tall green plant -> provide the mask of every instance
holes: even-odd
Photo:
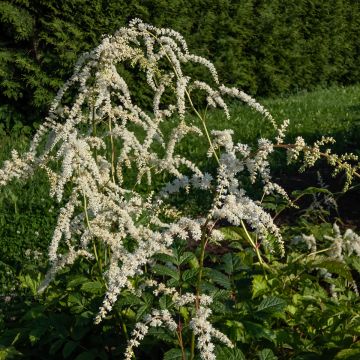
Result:
[[[125,350],[125,359],[131,359],[140,343],[153,328],[162,328],[176,346],[165,358],[175,355],[182,359],[195,359],[196,353],[204,360],[216,359],[214,340],[232,348],[234,344],[225,333],[216,328],[212,320],[213,304],[218,295],[214,283],[230,288],[229,279],[220,272],[207,267],[206,259],[209,246],[221,243],[225,237],[217,225],[225,223],[241,228],[242,237],[256,256],[258,268],[264,273],[272,269],[263,253],[277,251],[281,256],[285,256],[285,247],[280,230],[262,204],[264,196],[277,194],[290,201],[284,189],[271,179],[269,158],[274,151],[286,149],[290,163],[303,157],[303,170],[322,158],[326,159],[336,174],[342,170],[347,176],[347,187],[355,177],[360,177],[358,159],[354,154],[335,155],[326,147],[335,141],[327,136],[308,146],[299,136],[293,145],[284,143],[288,120],[279,125],[264,107],[243,91],[221,84],[215,67],[208,59],[190,53],[182,35],[171,29],[154,27],[134,18],[128,27],[121,28],[112,36],[105,37],[97,47],[80,58],[70,79],[61,87],[51,105],[49,113],[32,140],[28,151],[20,156],[15,149],[0,171],[0,185],[5,186],[14,179],[31,177],[37,168],[43,169],[50,183],[50,197],[62,205],[49,249],[50,267],[38,291],[43,292],[58,274],[82,258],[94,263],[103,279],[87,286],[100,290],[105,286],[106,292],[95,319],[95,325],[105,321],[123,295],[131,294],[148,299],[133,328]],[[192,97],[193,92],[201,93],[208,107],[221,108],[226,119],[231,116],[225,99],[240,100],[265,118],[274,131],[273,139],[260,138],[255,147],[233,141],[233,129],[220,130],[208,128],[206,114],[198,108]],[[122,74],[124,68],[143,73],[152,101],[152,112],[145,111],[136,103]],[[211,173],[197,164],[191,157],[178,151],[185,136],[207,143],[205,154],[216,170]],[[208,201],[195,216],[175,198],[178,192],[185,192],[189,199],[200,193]],[[258,307],[259,316],[274,307],[278,313],[286,304],[279,298],[263,300]],[[240,179],[241,175],[247,176],[249,184],[261,183],[263,196],[259,199],[251,197]],[[202,67],[212,79],[207,83],[192,77],[191,68]],[[167,182],[161,186],[152,186],[152,180],[160,177]],[[225,272],[231,272],[232,260],[225,257]],[[33,281],[25,276],[21,279],[34,291]],[[187,250],[192,241],[198,249],[195,254]],[[170,132],[164,133],[164,122],[172,125]],[[196,119],[187,117],[189,111],[196,115]],[[130,168],[136,176],[128,176]]]

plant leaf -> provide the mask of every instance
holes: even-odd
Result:
[[[244,238],[241,232],[242,229],[234,226],[227,226],[218,229],[222,234],[224,236],[224,240],[240,240]]]
[[[265,298],[257,307],[257,308],[256,312],[260,312],[273,313],[282,311],[286,306],[286,301],[280,298],[273,296],[271,297]]]
[[[350,348],[348,349],[344,349],[337,353],[335,357],[334,356],[334,360],[356,360],[360,359],[360,348]]]
[[[103,289],[103,285],[98,281],[90,281],[85,283],[81,286],[81,290],[92,294],[97,294],[101,293]]]
[[[76,357],[75,360],[91,360],[96,359],[96,354],[92,351],[87,351],[83,352]]]
[[[66,343],[63,349],[63,356],[64,358],[68,358],[71,355],[78,345],[79,344],[74,341],[70,341]]]
[[[178,272],[175,270],[167,266],[158,264],[153,267],[154,272],[158,275],[165,276],[169,276],[174,279],[178,281],[179,281],[180,277]]]
[[[216,359],[219,360],[246,360],[245,356],[241,350],[237,348],[230,349],[230,348],[222,346],[218,346],[216,349]]]
[[[187,269],[189,270],[185,270],[182,275],[182,280],[185,282],[190,282],[190,283],[197,278],[198,274],[198,269]]]
[[[181,349],[175,348],[168,351],[164,354],[163,360],[182,360],[183,358]],[[186,352],[186,358],[190,355],[188,354],[190,353]]]
[[[278,359],[278,357],[274,355],[273,351],[270,349],[264,349],[260,351],[259,350],[258,354],[259,360],[274,360]]]
[[[258,296],[263,294],[268,288],[267,282],[263,275],[256,275],[253,277],[252,288],[252,298],[256,298]]]
[[[185,252],[185,253],[181,255],[179,263],[179,265],[181,265],[189,263],[195,256],[192,252]]]
[[[224,274],[217,270],[208,268],[207,271],[209,278],[214,282],[219,285],[225,288],[225,289],[229,289],[231,286],[231,284],[229,278]]]
[[[332,192],[324,188],[310,187],[307,188],[303,190],[295,190],[292,192],[292,196],[295,197],[297,197],[305,195],[314,195],[318,193],[324,193],[329,195],[333,195]]]

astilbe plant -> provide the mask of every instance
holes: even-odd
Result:
[[[184,352],[176,311],[185,306],[191,308],[192,319],[188,322],[192,332],[191,356],[193,359],[195,343],[202,359],[215,359],[213,338],[231,347],[231,341],[209,323],[211,296],[202,292],[201,284],[205,250],[209,242],[221,242],[222,234],[215,228],[218,222],[224,221],[235,226],[242,226],[262,265],[267,267],[260,253],[260,243],[271,251],[285,252],[280,231],[259,201],[250,198],[239,179],[240,175],[247,175],[252,183],[261,180],[264,194],[278,193],[287,198],[285,191],[271,180],[268,157],[277,148],[289,149],[289,159],[297,158],[302,151],[310,166],[322,154],[318,147],[327,143],[326,139],[315,145],[314,151],[300,139],[293,145],[284,145],[283,140],[288,120],[279,127],[269,112],[248,95],[237,89],[220,84],[216,70],[208,60],[190,53],[182,36],[173,30],[156,28],[137,19],[111,36],[105,37],[99,46],[92,51],[83,55],[76,65],[72,76],[59,91],[51,106],[49,114],[32,139],[29,151],[20,156],[15,150],[0,171],[0,183],[2,187],[15,178],[29,178],[37,168],[43,169],[50,181],[50,196],[62,204],[49,249],[50,268],[39,290],[43,291],[61,269],[72,264],[79,256],[98,260],[97,244],[107,247],[110,263],[103,269],[107,287],[106,295],[94,322],[99,323],[105,318],[125,289],[138,294],[144,291],[152,291],[155,295],[166,294],[172,298],[175,311],[155,309],[136,325],[125,355],[126,359],[131,359],[135,348],[151,327],[165,327],[178,336],[180,346]],[[262,115],[274,128],[274,140],[259,139],[257,148],[233,142],[233,130],[208,129],[205,116],[195,107],[191,94],[195,91],[205,94],[208,106],[222,108],[226,116],[230,116],[225,98],[233,98],[244,102]],[[167,254],[178,239],[199,243],[199,270],[195,291],[186,293],[149,279],[140,284],[131,280],[142,275],[147,264],[154,265],[154,256],[162,253]],[[152,92],[152,111],[146,111],[138,106],[121,74],[121,64],[129,64],[145,74],[147,84]],[[178,210],[171,200],[180,189],[188,192],[197,189],[211,193],[212,202],[205,213],[192,217]],[[203,137],[208,145],[208,156],[217,166],[217,173],[212,175],[177,150],[179,143],[187,136]],[[211,85],[191,78],[185,70],[189,64],[206,67],[212,76]],[[159,189],[151,185],[152,179],[160,174],[170,181]],[[330,153],[324,153],[335,164],[356,158],[331,158]],[[350,179],[357,169],[343,165]],[[164,122],[172,125],[170,135],[163,132]],[[130,169],[136,173],[135,179],[126,177]],[[194,113],[197,117],[187,117],[187,111]],[[251,236],[246,228],[250,228],[256,236]]]

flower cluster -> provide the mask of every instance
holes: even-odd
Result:
[[[344,191],[348,190],[349,186],[353,181],[354,177],[360,178],[359,170],[360,166],[359,157],[352,153],[347,153],[340,155],[332,153],[330,147],[324,150],[320,149],[326,145],[335,143],[335,139],[331,137],[323,137],[312,145],[307,145],[302,137],[298,136],[296,139],[294,144],[287,145],[278,143],[277,146],[282,147],[287,149],[287,155],[288,163],[291,163],[299,159],[300,155],[303,154],[303,163],[299,171],[304,171],[308,168],[313,166],[318,160],[322,158],[326,160],[328,164],[334,168],[333,173],[333,177],[342,172],[345,174],[346,180],[344,186]],[[282,138],[278,138],[282,141]]]
[[[349,228],[342,234],[338,225],[334,222],[332,229],[332,235],[324,235],[324,239],[330,241],[329,248],[327,254],[330,258],[335,259],[340,261],[344,261],[344,256],[348,256],[355,255],[360,257],[360,236],[353,231],[353,230]],[[315,236],[312,234],[308,235],[304,234],[299,235],[301,236],[297,236],[292,239],[293,244],[303,243],[307,246],[308,250],[314,253],[317,251],[317,242]]]
[[[351,229],[347,229],[342,235],[338,225],[335,222],[333,225],[333,236],[329,235],[325,235],[324,238],[331,241],[331,248],[329,252],[329,256],[339,260],[343,260],[344,256],[345,255],[350,257],[353,253],[360,258],[360,236]]]
[[[177,239],[201,242],[205,237],[221,242],[221,233],[210,225],[223,220],[236,226],[247,224],[261,241],[272,250],[268,237],[275,238],[281,254],[284,248],[280,232],[270,216],[256,199],[251,199],[240,180],[240,176],[249,176],[251,184],[260,181],[263,185],[264,195],[276,192],[287,198],[285,191],[271,179],[268,159],[274,149],[274,142],[261,138],[253,149],[244,144],[233,142],[233,130],[207,129],[205,120],[196,109],[189,94],[194,89],[203,92],[209,105],[223,109],[226,116],[231,116],[225,98],[239,99],[263,116],[275,128],[277,145],[282,143],[288,121],[278,127],[268,110],[242,91],[221,84],[215,68],[210,61],[190,53],[183,37],[173,30],[153,27],[135,18],[127,27],[119,29],[113,36],[105,37],[99,46],[82,56],[76,65],[72,76],[59,91],[51,105],[49,114],[34,136],[28,152],[20,156],[14,151],[11,159],[5,162],[0,170],[0,185],[4,186],[13,179],[30,177],[37,167],[43,169],[49,179],[51,196],[62,205],[49,249],[50,268],[39,290],[44,290],[59,270],[74,263],[78,257],[97,258],[93,246],[100,242],[108,251],[110,258],[104,273],[107,285],[106,294],[95,321],[100,322],[111,311],[122,290],[138,291],[129,280],[144,273],[145,265],[153,262],[156,254],[167,253]],[[196,307],[190,325],[198,341],[197,345],[202,359],[214,359],[213,337],[231,347],[231,342],[210,324],[209,295],[179,294],[175,290],[167,289],[177,307],[192,303]],[[152,98],[153,112],[145,111],[136,103],[121,73],[119,64],[129,64],[144,73]],[[208,212],[191,217],[181,213],[170,201],[173,194],[185,190],[188,194],[195,189],[210,192],[213,200]],[[176,331],[176,324],[170,312],[154,309],[143,322],[137,324],[126,352],[126,359],[130,359],[134,349],[147,333],[150,326],[163,326],[172,331]],[[211,174],[179,151],[179,144],[189,135],[208,143],[208,155],[217,165],[217,171]],[[213,86],[192,78],[185,70],[188,63],[206,67],[211,74]],[[289,153],[289,158],[295,158],[304,150],[307,163],[313,163],[320,150],[312,155],[308,152],[304,141],[300,137]],[[169,182],[159,190],[151,186],[152,179],[160,174]],[[200,122],[188,121],[186,116],[188,109],[198,116]],[[164,131],[164,122],[173,125],[170,134]],[[164,287],[158,285],[155,295],[165,292]],[[146,181],[148,185],[140,191],[138,186]],[[326,143],[325,139],[316,144],[316,149]],[[131,171],[136,174],[135,178],[126,176]]]
[[[214,328],[209,319],[211,312],[210,306],[212,302],[211,296],[203,295],[195,295],[191,293],[180,294],[175,288],[168,288],[162,283],[158,283],[152,280],[147,282],[146,286],[151,287],[155,287],[154,294],[158,296],[164,294],[171,296],[174,306],[178,308],[188,305],[195,305],[196,309],[195,313],[189,323],[189,326],[197,339],[197,348],[199,349],[201,359],[206,360],[212,360],[216,359],[214,352],[215,348],[212,339],[216,339],[231,348],[234,346],[225,334]],[[167,329],[171,332],[176,332],[179,328],[172,315],[168,310],[159,310],[153,309],[151,313],[145,316],[143,322],[137,323],[127,347],[126,354],[126,359],[131,359],[133,355],[133,349],[139,345],[139,341],[143,338],[151,327],[163,327]]]

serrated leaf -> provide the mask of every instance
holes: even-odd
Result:
[[[253,299],[260,295],[264,294],[267,290],[268,289],[268,285],[266,280],[263,275],[256,275],[253,277],[252,286],[252,297]]]
[[[244,250],[244,249],[241,243],[237,241],[230,241],[229,243],[229,247],[232,249],[240,251]]]
[[[80,275],[73,278],[67,284],[67,288],[73,288],[84,283],[88,282],[89,280],[90,279],[84,276]]]
[[[249,321],[242,321],[242,323],[245,328],[247,333],[257,339],[259,339],[264,338],[269,340],[272,341],[276,338],[273,332],[265,327],[263,326],[265,325]]]
[[[160,253],[155,255],[154,254],[154,259],[162,261],[165,263],[170,263],[175,264],[177,263],[177,259],[173,256],[169,255],[169,254]]]
[[[147,305],[149,306],[152,305],[154,297],[151,293],[144,293],[142,296],[143,302]]]
[[[264,299],[257,307],[257,308],[256,312],[260,312],[273,313],[282,311],[286,306],[286,301],[280,298],[276,297],[272,296],[274,297],[269,297]]]
[[[213,311],[218,314],[225,314],[227,309],[226,305],[222,302],[218,301],[213,301],[212,305],[211,306]]]
[[[292,192],[292,196],[295,197],[297,197],[305,195],[314,195],[318,193],[324,193],[329,195],[333,195],[332,192],[324,188],[310,187],[307,188],[303,190],[295,190]]]
[[[234,226],[226,226],[228,227],[223,227],[218,229],[222,234],[224,236],[224,240],[239,240],[244,238],[241,232],[242,229]]]
[[[137,296],[133,294],[129,293],[119,299],[116,304],[121,307],[123,306],[130,305],[138,305],[143,303],[143,301]]]
[[[83,297],[82,296],[79,292],[73,292],[75,293],[70,293],[68,297],[68,303],[71,304],[75,303],[76,304],[82,304]]]
[[[215,289],[211,294],[211,296],[215,302],[215,300],[221,301],[225,301],[228,300],[231,296],[232,295],[232,291],[231,290],[219,289]]]
[[[267,210],[278,210],[278,211],[282,209],[280,208],[279,210],[279,205],[274,202],[265,202],[265,201],[261,204],[262,208],[263,208]]]
[[[169,309],[170,305],[171,307],[172,302],[171,298],[169,296],[165,295],[166,296],[162,296],[159,301],[160,308],[163,310]]]
[[[175,280],[179,281],[180,278],[179,275],[178,271],[175,270],[167,266],[158,264],[153,267],[154,272],[158,275],[163,276],[169,276]]]
[[[179,265],[183,265],[188,263],[196,256],[192,253],[190,252],[186,252],[184,253],[180,256],[180,258]]]
[[[150,328],[148,334],[154,337],[155,339],[164,341],[165,342],[173,344],[175,343],[174,340],[173,336],[169,335],[169,334],[165,329],[161,328]]]
[[[212,269],[208,268],[207,271],[208,276],[212,281],[221,286],[227,289],[228,289],[231,287],[231,283],[228,277],[229,276],[227,276],[219,271]]]
[[[259,360],[274,360],[278,359],[278,357],[274,355],[273,351],[270,349],[264,349],[260,351],[259,350],[258,354]]]
[[[348,349],[344,349],[337,353],[335,357],[334,356],[334,360],[356,360],[360,359],[360,348],[350,348]]]
[[[198,273],[199,272],[198,269],[187,269],[189,270],[185,270],[182,275],[182,280],[185,282],[190,282],[197,279]]]
[[[167,287],[171,288],[175,288],[180,286],[180,282],[177,280],[172,278],[170,279],[166,282]]]
[[[77,347],[78,345],[79,344],[74,341],[70,341],[65,344],[65,345],[62,352],[65,359],[69,357]]]
[[[216,359],[219,360],[246,360],[245,356],[241,350],[237,348],[230,349],[230,348],[222,346],[223,347],[218,346],[216,349]]]
[[[352,260],[352,265],[355,270],[360,274],[360,258],[358,257],[353,257]]]
[[[197,258],[195,257],[193,258],[189,261],[189,263],[190,267],[196,269],[194,268],[199,268],[199,262]]]
[[[163,360],[181,360],[183,359],[183,355],[181,349],[175,348],[168,351],[164,354]],[[186,358],[190,355],[188,354],[190,353],[186,352]]]
[[[140,307],[137,311],[136,315],[136,319],[139,320],[147,313],[150,311],[150,307],[148,305],[144,305]]]
[[[85,283],[81,286],[81,290],[92,294],[97,294],[101,293],[103,289],[103,285],[98,281],[90,281]]]
[[[223,267],[226,273],[230,275],[231,274],[232,274],[237,270],[238,270],[240,265],[240,261],[239,257],[235,256],[234,254],[228,253],[222,257]]]

